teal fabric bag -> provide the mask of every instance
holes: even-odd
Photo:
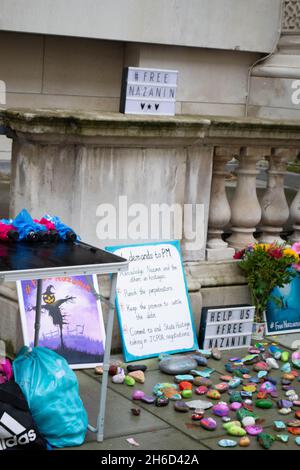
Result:
[[[23,346],[13,363],[13,368],[15,380],[22,390],[28,402],[30,410],[40,432],[49,443],[56,447],[74,446],[81,445],[84,441],[88,423],[87,414],[85,410],[81,399],[79,395],[77,378],[65,359],[56,353],[46,348],[38,347],[31,349]]]

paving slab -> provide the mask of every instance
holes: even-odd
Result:
[[[86,443],[79,447],[68,448],[71,450],[120,450],[126,451],[131,450],[197,450],[199,451],[208,450],[205,446],[182,433],[170,427],[165,428],[165,429],[154,432],[132,433],[131,435],[105,439],[101,444],[94,440],[88,440]],[[129,444],[126,439],[130,437],[132,438],[139,444],[139,448]]]
[[[300,348],[300,332],[296,333],[294,333],[281,335],[273,336],[269,336],[268,339],[277,343],[282,346],[290,349],[293,350]]]

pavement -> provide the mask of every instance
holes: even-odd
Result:
[[[95,434],[88,431],[85,442],[82,446],[71,449],[84,450],[114,450],[123,451],[135,449],[146,450],[219,450],[218,442],[220,438],[237,439],[228,436],[222,427],[221,418],[214,417],[218,423],[216,431],[207,431],[199,427],[199,424],[191,420],[191,413],[180,413],[175,411],[171,401],[167,407],[161,408],[139,402],[131,402],[131,396],[134,389],[140,389],[151,395],[153,386],[159,382],[172,382],[172,376],[161,373],[158,368],[158,360],[155,358],[141,361],[148,367],[145,374],[146,380],[143,385],[137,383],[133,388],[123,384],[114,384],[109,380],[106,409],[105,428],[105,440],[101,443],[97,443]],[[101,378],[95,374],[93,369],[77,371],[80,393],[89,416],[90,423],[95,426],[99,400],[99,390]],[[295,418],[294,411],[286,416],[279,414],[275,401],[272,409],[264,410],[254,407],[257,414],[265,420],[263,426],[265,431],[275,435],[273,420],[287,421]],[[241,357],[247,354],[247,349],[235,350],[223,351],[221,361],[209,359],[208,366],[216,370],[211,376],[214,383],[221,382],[220,376],[225,373],[224,365],[230,357]],[[300,450],[295,441],[295,436],[290,434],[288,444],[276,441],[270,450]],[[291,344],[290,335],[276,336],[276,341],[280,344],[284,343],[284,350],[293,350],[286,346]],[[255,437],[251,437],[251,443],[247,450],[262,450]],[[280,380],[282,372],[273,369],[269,375]],[[296,378],[292,384],[300,397],[300,382]],[[141,411],[140,416],[132,416],[131,407],[139,407]],[[127,438],[133,438],[140,446],[135,448],[127,442]],[[111,356],[111,363],[122,361],[122,356]],[[221,400],[228,401],[228,393],[221,395]],[[279,398],[284,398],[284,393],[279,385]],[[210,410],[205,412],[205,417],[213,416]],[[230,412],[231,419],[235,419],[235,412]],[[192,399],[202,398],[194,393]],[[236,447],[231,450],[245,450],[240,447]],[[300,340],[300,334],[296,335]],[[280,365],[284,364],[280,361]]]

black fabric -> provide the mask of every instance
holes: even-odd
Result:
[[[18,384],[13,381],[10,381],[0,385],[0,451],[19,450],[47,450],[47,443],[38,430],[30,412],[27,401]]]

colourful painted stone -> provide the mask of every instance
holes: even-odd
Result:
[[[247,380],[251,378],[252,377],[248,374],[243,374],[243,379],[246,379]]]
[[[195,389],[195,393],[198,395],[204,395],[208,392],[208,388],[207,387],[202,385],[203,386],[200,386]]]
[[[203,418],[204,412],[202,413],[193,413],[191,417],[192,420],[195,421],[199,421]]]
[[[269,381],[270,382],[274,385],[276,386],[277,382],[278,382],[275,378],[268,375],[264,378],[265,381]]]
[[[283,351],[281,354],[281,359],[283,362],[287,362],[289,359],[289,352],[287,351]]]
[[[212,413],[217,416],[222,417],[223,417],[228,415],[230,410],[228,405],[224,402],[220,402],[212,407]]]
[[[251,416],[245,416],[242,420],[242,424],[244,428],[248,426],[254,426],[255,424],[255,418]]]
[[[176,393],[178,393],[178,387],[176,384],[170,383],[157,383],[153,388],[153,394],[157,396],[163,396],[165,389],[168,389],[175,390]]]
[[[270,368],[266,362],[261,361],[254,364],[253,369],[253,370],[257,372],[264,371],[269,371]]]
[[[275,440],[274,436],[270,434],[261,432],[257,437],[259,443],[264,449],[268,449],[271,447]]]
[[[292,369],[291,374],[295,376],[293,377],[299,377],[299,373],[295,370],[293,370]]]
[[[295,417],[299,419],[300,419],[300,411],[296,411],[295,413]]]
[[[282,379],[285,380],[290,381],[290,382],[294,380],[295,378],[295,376],[291,373],[285,373],[282,375]]]
[[[122,374],[117,374],[112,377],[112,382],[116,384],[123,384],[125,380],[125,376],[124,373],[120,373]]]
[[[128,376],[134,379],[135,381],[136,382],[142,384],[145,382],[145,376],[143,371],[142,370],[138,370],[136,371],[130,372],[129,371]]]
[[[222,420],[224,423],[231,421],[231,418],[228,416],[224,416],[223,415]]]
[[[172,400],[179,400],[181,399],[181,395],[177,390],[172,387],[167,387],[162,390],[163,394],[164,397],[169,399]]]
[[[182,412],[180,413],[185,413],[189,411],[189,407],[186,404],[186,403],[180,400],[174,402],[174,407],[175,411]]]
[[[221,447],[225,448],[230,447],[235,447],[237,446],[237,442],[233,440],[227,439],[222,439],[218,441],[218,445]]]
[[[133,408],[132,407],[131,412],[134,416],[139,416],[141,412],[142,411],[138,408]]]
[[[291,413],[292,411],[292,409],[290,408],[280,408],[278,412],[283,415],[286,415]]]
[[[274,421],[274,428],[276,431],[280,431],[285,429],[286,427],[285,423],[282,421]]]
[[[257,425],[250,425],[252,426],[247,426],[245,427],[245,431],[246,431],[248,435],[254,436],[259,435],[262,431],[263,433],[263,428],[261,426]]]
[[[255,385],[251,385],[247,384],[249,385],[244,385],[243,388],[244,391],[254,393],[256,391],[256,387]]]
[[[209,358],[211,357],[211,351],[207,349],[200,349],[199,348],[198,353],[204,357]]]
[[[271,369],[279,369],[279,365],[276,360],[275,358],[268,358],[267,357],[266,362]]]
[[[191,383],[186,381],[183,381],[179,383],[179,390],[183,391],[184,390],[192,390],[192,385]]]
[[[211,408],[213,405],[214,404],[210,402],[205,400],[193,400],[185,403],[189,406],[189,408],[196,410],[198,409],[205,410]]]
[[[296,393],[294,389],[289,389],[291,390],[286,391],[285,395],[288,397],[290,396],[294,396]]]
[[[293,406],[293,402],[289,400],[281,399],[282,400],[278,400],[277,405],[279,409],[286,408],[291,408]]]
[[[294,435],[299,436],[300,436],[300,427],[287,427],[288,432]]]
[[[242,401],[242,397],[241,397],[239,392],[234,392],[230,395],[229,400],[230,403],[236,402],[240,402],[241,403]]]
[[[295,443],[300,446],[300,436],[298,437],[295,438]]]
[[[103,375],[103,367],[101,366],[96,366],[94,370],[94,373],[97,375]]]
[[[121,372],[118,371],[119,367],[115,364],[111,365],[109,367],[108,373],[110,376],[114,376],[118,374],[119,373]]]
[[[157,397],[155,401],[155,405],[158,407],[164,407],[168,405],[169,403],[169,399],[164,397]]]
[[[163,373],[171,375],[188,374],[191,369],[196,369],[198,364],[196,360],[188,356],[166,356],[168,357],[163,357],[159,363],[159,368]]]
[[[211,387],[213,383],[210,379],[202,377],[195,377],[193,382],[195,386],[199,386],[203,385],[209,388],[210,387]]]
[[[289,439],[289,436],[285,434],[277,434],[276,436],[276,440],[281,441],[279,442],[287,443]]]
[[[224,382],[229,382],[231,381],[233,377],[230,375],[223,375],[219,378]]]
[[[254,383],[256,384],[260,382],[260,379],[257,377],[251,377],[249,380],[250,383]]]
[[[223,424],[223,428],[226,430],[233,425],[241,427],[241,423],[239,421],[235,420],[236,421],[231,421]]]
[[[239,441],[239,446],[242,447],[247,447],[249,446],[251,442],[248,436],[243,436],[245,437],[241,437]]]
[[[209,378],[210,376],[214,371],[215,370],[211,368],[208,368],[204,369],[205,370],[199,372],[199,375],[204,378]]]
[[[294,352],[293,351],[291,358],[292,363],[296,368],[300,368],[300,352],[299,350]]]
[[[245,417],[249,417],[254,418],[255,421],[258,417],[253,411],[248,410],[244,408],[240,408],[237,412],[237,419],[242,422],[242,421]]]
[[[256,362],[257,362],[258,355],[256,354],[252,354],[248,355],[243,358],[242,357],[242,362],[247,365],[250,365],[255,363]]]
[[[271,400],[265,399],[260,399],[255,401],[255,405],[259,408],[265,409],[269,409],[273,407],[273,404]]]
[[[220,360],[222,355],[221,356],[221,352],[216,348],[213,348],[211,351],[212,358],[216,360]]]
[[[200,421],[200,425],[206,430],[211,431],[215,430],[217,427],[217,423],[213,418],[209,417],[208,418],[204,418]]]
[[[291,370],[291,366],[289,362],[288,362],[284,364],[283,364],[280,369],[282,372],[286,373],[290,373],[292,369]]]
[[[266,381],[259,387],[259,391],[261,392],[265,392],[265,393],[269,394],[274,391],[275,391],[276,388],[274,384],[273,385],[270,381]]]
[[[240,426],[236,425],[232,425],[227,429],[227,433],[233,436],[242,437],[246,435],[246,430],[244,429]],[[225,424],[229,424],[231,423],[227,423]]]
[[[257,397],[259,399],[264,399],[268,398],[268,394],[265,392],[258,392]]]
[[[296,419],[295,420],[291,420],[287,421],[286,425],[289,427],[300,427],[300,420]]]
[[[246,401],[244,401],[242,405],[243,407],[244,408],[249,411],[251,412],[255,412],[254,411],[252,404],[246,403]]]
[[[253,394],[251,393],[253,392],[245,391],[241,391],[240,394],[243,399],[248,398],[246,399],[250,398],[251,399]]]
[[[238,387],[240,384],[241,386],[242,380],[239,378],[233,378],[228,384],[230,389],[234,389]]]
[[[141,400],[141,399],[145,394],[145,392],[140,390],[135,390],[132,395],[132,400]]]
[[[207,366],[207,358],[204,357],[200,355],[196,355],[196,354],[191,356],[193,359],[197,361],[198,366]]]
[[[300,401],[298,400],[296,401],[294,401],[293,404],[294,407],[300,407]]]
[[[218,400],[220,399],[221,395],[217,390],[213,390],[213,389],[207,392],[206,396],[211,399]]]
[[[155,402],[156,398],[152,396],[146,395],[144,395],[141,399],[141,401],[147,404],[151,404]]]
[[[242,407],[242,403],[238,402],[234,402],[230,404],[230,408],[232,411],[236,411]]]
[[[184,389],[181,393],[182,398],[191,398],[192,396],[192,390],[190,389]]]
[[[259,349],[252,346],[249,346],[248,351],[250,354],[260,354],[261,351]]]
[[[214,386],[215,389],[221,393],[222,393],[226,392],[229,388],[229,385],[227,383],[223,382],[219,383]]]
[[[174,379],[175,383],[179,384],[181,382],[191,382],[191,384],[194,380],[194,376],[190,374],[185,374],[183,375],[176,375]]]

